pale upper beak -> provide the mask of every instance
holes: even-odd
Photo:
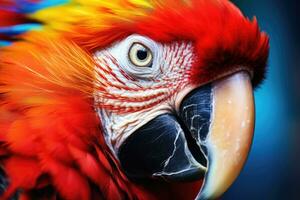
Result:
[[[208,152],[208,170],[205,176],[204,184],[201,191],[196,199],[215,199],[224,193],[233,182],[239,174],[246,160],[252,141],[254,129],[254,120],[255,116],[254,107],[254,100],[251,82],[248,74],[244,72],[241,72],[228,77],[213,84],[213,94],[214,98],[213,105],[213,113],[211,121],[210,130],[205,145]]]

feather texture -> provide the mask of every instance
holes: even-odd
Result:
[[[249,67],[254,72],[253,80],[256,85],[261,82],[265,71],[269,48],[267,35],[260,32],[256,20],[246,19],[234,5],[226,0],[112,0],[108,1],[92,0],[44,0],[40,1],[24,0],[0,0],[0,46],[4,46],[0,51],[0,159],[10,183],[3,197],[8,198],[21,189],[20,199],[30,199],[34,196],[43,199],[40,191],[47,191],[47,199],[61,198],[66,199],[180,199],[174,192],[179,185],[159,184],[157,188],[151,184],[142,186],[129,181],[123,173],[116,159],[105,142],[95,111],[93,99],[94,85],[94,68],[96,64],[92,54],[98,49],[110,46],[115,42],[133,33],[141,34],[163,43],[175,41],[192,41],[198,56],[190,73],[190,78],[197,84],[209,81],[219,73],[230,70],[241,65]],[[192,197],[196,192],[194,183],[181,184]]]

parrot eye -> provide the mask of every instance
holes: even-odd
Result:
[[[133,43],[129,50],[129,55],[128,53],[129,58],[133,65],[137,66],[138,67],[146,67],[151,68],[152,66],[153,61],[153,57],[152,53],[150,49],[144,45],[140,43]]]

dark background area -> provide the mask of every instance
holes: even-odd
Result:
[[[255,91],[256,105],[256,112],[257,116],[256,121],[255,135],[251,152],[244,169],[234,184],[225,194],[221,199],[223,200],[248,199],[254,200],[258,199],[269,200],[285,199],[292,200],[300,199],[300,104],[300,46],[300,2],[295,0],[235,0],[234,3],[250,18],[256,16],[262,30],[268,33],[270,37],[270,44],[271,48],[269,60],[269,66],[267,78],[262,86]]]

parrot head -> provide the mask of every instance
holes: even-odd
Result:
[[[25,10],[24,18],[42,26],[13,37],[20,40],[3,49],[0,56],[1,128],[1,162],[8,181],[5,197],[9,197],[17,191],[28,198],[33,195],[58,195],[65,199],[156,199],[177,198],[216,199],[224,193],[240,173],[249,153],[254,129],[254,106],[253,89],[259,85],[264,78],[269,47],[267,35],[259,30],[256,19],[250,21],[228,0],[163,0],[117,0],[109,2],[75,0],[45,7],[42,3],[28,3],[18,9]],[[17,6],[11,2],[10,6]]]

